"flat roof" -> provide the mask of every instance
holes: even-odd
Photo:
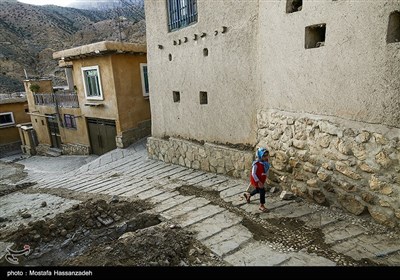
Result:
[[[9,98],[0,98],[0,104],[8,104],[19,103],[23,103],[27,102],[27,98],[25,97],[11,97]]]
[[[95,43],[81,46],[56,52],[53,53],[53,59],[58,59],[66,61],[71,60],[78,59],[91,56],[98,56],[106,54],[115,53],[147,53],[147,49],[145,45],[141,44],[129,43],[113,41],[103,41]]]

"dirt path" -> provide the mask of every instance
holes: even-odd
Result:
[[[87,195],[64,190],[44,190],[29,188],[18,191],[19,195],[29,195],[44,194],[61,197],[66,201],[76,201],[77,203],[67,210],[50,218],[45,215],[41,219],[36,218],[24,225],[22,224],[16,229],[11,227],[12,222],[18,217],[9,218],[1,222],[0,241],[12,244],[11,248],[15,250],[22,250],[28,244],[31,251],[27,257],[17,257],[18,265],[27,266],[186,266],[225,266],[224,262],[195,239],[193,233],[167,222],[163,222],[157,215],[151,213],[152,205],[139,200],[120,200],[120,198],[101,195]],[[0,262],[0,266],[9,266],[10,262],[4,256]],[[47,204],[41,208],[48,208]],[[40,200],[41,204],[46,201]]]

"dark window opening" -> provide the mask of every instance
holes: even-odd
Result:
[[[169,54],[168,57],[169,61],[172,61],[172,54]]]
[[[148,73],[147,64],[142,63],[140,64],[141,68],[141,74],[142,88],[144,98],[149,96],[149,88]]]
[[[387,43],[395,43],[400,42],[400,13],[399,11],[395,11],[390,14],[389,19],[388,27],[387,32],[387,37],[386,39]]]
[[[185,27],[191,24],[197,22],[197,0],[167,0],[168,20],[168,27],[169,31],[171,31]]]
[[[303,10],[302,9],[302,0],[287,0],[286,9],[286,13],[291,13],[295,12]]]
[[[318,25],[307,26],[305,29],[305,47],[306,49],[313,48],[317,48],[323,46],[324,46],[325,42],[326,26],[326,24],[316,24]]]
[[[13,125],[14,123],[13,113],[11,112],[7,112],[9,113],[1,113],[0,116],[0,126],[2,126]]]
[[[207,92],[201,91],[200,92],[200,104],[208,104]]]
[[[179,103],[180,101],[180,92],[178,91],[173,91],[173,100],[175,103]]]
[[[206,48],[203,49],[203,54],[204,56],[208,56],[208,49]]]
[[[44,121],[42,120],[41,119],[41,124],[44,125]]]

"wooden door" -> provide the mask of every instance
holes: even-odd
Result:
[[[97,155],[101,155],[116,148],[116,128],[115,121],[112,120],[87,118],[87,121],[90,141],[91,145],[92,153]]]
[[[60,132],[58,124],[56,115],[54,113],[53,115],[49,115],[47,118],[48,127],[51,141],[51,147],[59,149],[61,149],[61,141]]]

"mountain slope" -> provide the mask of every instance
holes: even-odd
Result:
[[[38,76],[46,76],[55,77],[54,83],[58,83],[57,77],[60,72],[56,61],[52,59],[52,52],[104,40],[118,40],[120,36],[117,23],[112,19],[116,17],[113,10],[104,11],[84,10],[60,7],[52,5],[40,6],[30,5],[13,1],[0,0],[0,93],[6,93],[16,91],[23,91],[24,68],[28,73],[29,77]],[[143,21],[137,24],[133,21],[127,20],[121,23],[122,30],[121,36],[124,41],[135,42],[145,42],[145,26]]]

